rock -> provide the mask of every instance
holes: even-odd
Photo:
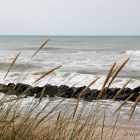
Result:
[[[138,97],[140,94],[140,86],[139,86],[135,88],[134,88],[131,93],[135,94],[129,99],[134,102],[135,102]]]
[[[99,96],[100,90],[96,89],[92,89],[91,92],[89,89],[88,93],[83,96],[83,100],[89,101],[90,102],[94,100],[97,100],[98,96]],[[104,95],[102,96],[101,99],[104,99],[106,97],[105,94],[107,94],[107,92],[102,94]]]
[[[107,99],[113,99],[120,89],[121,88],[110,88],[110,91],[108,92]]]
[[[9,83],[6,88],[5,91],[6,94],[11,95],[12,95],[15,88],[15,84],[13,83]]]
[[[82,86],[84,87],[80,87],[74,88],[73,96],[74,98],[78,98],[80,94],[86,87],[87,86]]]
[[[15,86],[13,93],[14,95],[19,96],[22,94],[23,94],[23,92],[31,85],[21,83],[17,83]]]
[[[132,94],[133,92],[133,90],[129,88],[124,88],[123,92],[124,90],[124,93],[128,94]]]
[[[58,93],[58,86],[52,86],[49,84],[48,84],[44,86],[45,90],[44,94],[50,96],[48,97],[52,97]]]
[[[43,90],[43,87],[41,87],[37,86],[36,88],[35,86],[34,92],[35,98],[40,98],[41,94]]]
[[[6,93],[5,92],[7,85],[3,84],[0,84],[0,92]]]
[[[65,93],[69,88],[69,87],[65,85],[62,85],[58,87],[58,91],[57,96],[62,97],[64,97],[66,93]]]
[[[140,92],[140,86],[138,87],[137,87],[133,89],[133,93],[138,92]]]
[[[91,102],[93,100],[91,95],[91,91],[89,87],[83,94],[82,96],[83,100],[90,101]]]
[[[115,98],[117,100],[126,100],[130,95],[130,93],[131,95],[133,91],[131,90],[133,89],[128,88],[124,88]],[[118,89],[118,91],[119,91],[119,90]],[[116,94],[117,94],[117,93],[116,92]]]
[[[130,99],[131,102],[132,100],[134,103],[140,94],[139,92],[135,92],[134,94]]]
[[[90,96],[92,97],[89,97],[93,100],[96,100],[100,92],[100,90],[96,89],[92,89],[91,92]]]
[[[52,97],[58,94],[58,86],[53,86],[49,84],[48,84],[43,87],[41,87],[41,91],[38,91],[40,92],[36,94],[35,98],[40,98],[41,94],[43,90],[44,89],[45,89],[44,92],[43,97],[50,96],[48,97]]]
[[[113,98],[112,91],[112,90],[106,87],[103,92],[101,98],[102,99],[112,99]]]
[[[68,98],[72,98],[74,92],[73,88],[68,88],[67,90],[61,93],[61,97]]]
[[[26,93],[25,92],[26,97],[29,96],[35,96],[33,95],[38,94],[42,91],[42,87],[36,86],[38,87],[32,87],[28,89]]]

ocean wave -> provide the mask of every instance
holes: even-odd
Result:
[[[96,51],[88,50],[82,50],[81,48],[81,51],[77,51],[72,53],[73,54],[78,54],[76,55],[81,54],[89,54],[87,55],[92,54],[96,54],[97,52]]]
[[[45,47],[41,50],[46,50],[50,51],[53,50],[51,51],[56,50],[60,50],[62,48],[52,47]]]
[[[15,63],[12,68],[12,70],[16,71],[20,71],[24,68],[26,64],[25,63],[21,64],[23,63]],[[12,63],[0,63],[0,69],[1,71],[5,71],[6,69],[6,72],[9,68],[11,64]],[[31,64],[29,64],[27,68],[33,68],[38,66]]]
[[[127,55],[131,55],[140,56],[140,50],[136,50],[132,51],[134,50],[129,50],[128,52],[127,50],[125,54]]]

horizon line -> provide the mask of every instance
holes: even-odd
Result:
[[[9,35],[8,34],[6,35],[0,35],[1,36],[76,36],[74,37],[79,36],[86,36],[84,37],[88,36],[86,37],[90,36],[88,37],[93,36],[99,37],[97,36],[102,37],[108,37],[106,36],[110,37],[117,36],[115,37],[119,36],[123,36],[121,37],[125,36],[129,36],[127,37],[132,36],[130,37],[135,36],[140,36],[140,35],[30,35],[32,34],[28,35],[23,35],[25,34],[21,35],[16,34],[18,35],[11,35],[13,34]]]

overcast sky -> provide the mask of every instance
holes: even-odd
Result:
[[[140,35],[140,0],[0,0],[0,34],[3,35]]]

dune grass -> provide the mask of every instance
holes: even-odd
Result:
[[[86,103],[83,104],[82,108],[78,108],[79,104],[82,103],[81,97],[87,89],[100,78],[93,80],[80,94],[76,101],[74,101],[74,105],[66,104],[63,107],[63,103],[68,99],[63,98],[56,104],[51,108],[51,104],[56,100],[53,98],[48,98],[48,100],[44,106],[40,107],[45,100],[43,96],[44,95],[45,87],[42,91],[39,99],[34,99],[33,97],[27,108],[21,107],[23,101],[25,92],[22,93],[19,97],[15,97],[2,94],[0,97],[0,140],[110,140],[114,140],[118,138],[117,136],[118,128],[116,124],[119,120],[120,113],[119,112],[121,108],[131,97],[129,97],[124,101],[122,103],[114,113],[118,115],[117,116],[115,121],[111,126],[106,126],[105,122],[106,112],[107,106],[101,109],[101,98],[105,92],[106,88],[109,88],[113,81],[124,66],[128,62],[129,58],[128,57],[118,68],[114,68],[116,67],[116,61],[112,66],[108,73],[98,97],[96,101],[91,104],[88,108]],[[25,66],[19,75],[17,82],[21,76],[29,64],[29,63],[39,52],[50,39],[49,38],[36,50],[31,59]],[[55,70],[62,66],[58,66],[46,71],[43,75],[37,78],[32,85],[36,84],[40,80]],[[135,102],[130,110],[131,111],[130,116],[130,120],[133,114],[137,104],[140,99],[140,95]],[[15,63],[20,53],[14,58],[4,78],[5,79],[12,67]],[[121,92],[130,81],[129,79],[122,87],[118,92],[114,98]],[[44,112],[46,109],[45,115],[41,116]],[[64,109],[60,110],[61,106]],[[121,139],[120,135],[118,139]],[[24,114],[22,113],[24,110]],[[133,139],[133,137],[130,138]]]

